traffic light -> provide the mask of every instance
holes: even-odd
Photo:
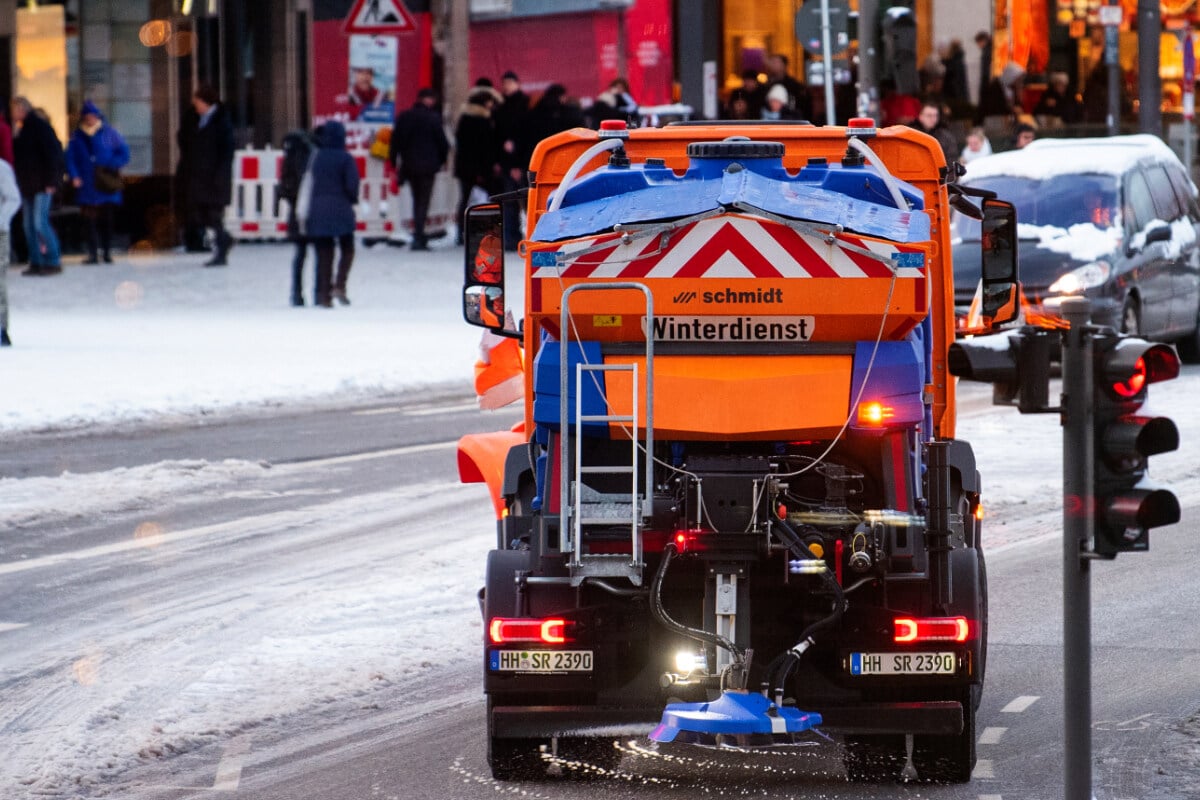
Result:
[[[1178,377],[1181,361],[1172,346],[1119,335],[1109,331],[1097,335],[1093,340],[1094,534],[1093,553],[1108,557],[1124,552],[1149,550],[1149,529],[1175,523],[1180,520],[1180,504],[1172,492],[1144,481],[1149,456],[1177,450],[1179,442],[1178,429],[1170,418],[1142,416],[1137,413],[1147,398],[1149,384]]]
[[[1050,366],[1052,348],[1058,345],[1057,332],[1027,326],[1016,332],[964,339],[951,345],[948,354],[948,368],[951,374],[964,379],[993,384],[993,405],[1016,405],[1021,413],[1037,413],[1052,410],[1048,407]]]
[[[882,29],[883,49],[885,57],[886,73],[894,80],[898,94],[916,95],[920,89],[917,67],[917,28],[913,10],[909,7],[897,4],[887,8],[883,13]]]

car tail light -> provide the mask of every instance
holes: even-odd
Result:
[[[907,617],[894,619],[894,642],[899,643],[946,642],[964,642],[974,637],[975,623],[964,617],[921,618]]]
[[[545,644],[561,644],[567,641],[566,635],[568,624],[563,618],[492,618],[489,627],[489,639],[494,644],[503,644],[527,642],[533,642]]]

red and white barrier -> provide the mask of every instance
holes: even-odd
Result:
[[[285,240],[287,233],[288,204],[278,192],[283,152],[267,148],[263,150],[245,149],[234,152],[232,203],[226,209],[225,227],[239,241]],[[360,177],[359,200],[356,210],[356,229],[365,242],[390,241],[400,243],[410,241],[413,227],[411,192],[403,186],[398,196],[391,194],[383,160],[371,157],[365,149],[349,150],[355,160]],[[454,229],[459,187],[448,171],[437,174],[426,223],[427,232],[434,235]]]

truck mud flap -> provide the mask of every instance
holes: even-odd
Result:
[[[956,701],[929,701],[925,702],[862,704],[842,707],[820,707],[819,711],[823,719],[822,730],[832,733],[952,735],[961,734],[963,725],[963,705]]]

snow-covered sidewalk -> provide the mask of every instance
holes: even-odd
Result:
[[[293,308],[289,304],[291,244],[241,244],[232,251],[228,268],[203,268],[204,254],[152,253],[121,255],[113,265],[85,266],[69,261],[59,276],[25,277],[16,266],[8,274],[12,347],[0,349],[0,430],[8,432],[79,427],[337,399],[356,400],[422,386],[453,383],[468,391],[480,334],[461,320],[461,250],[446,241],[433,251],[416,253],[383,245],[358,248],[347,291],[353,304],[329,310],[315,307]],[[313,258],[310,251],[305,277],[305,297],[312,304]]]

